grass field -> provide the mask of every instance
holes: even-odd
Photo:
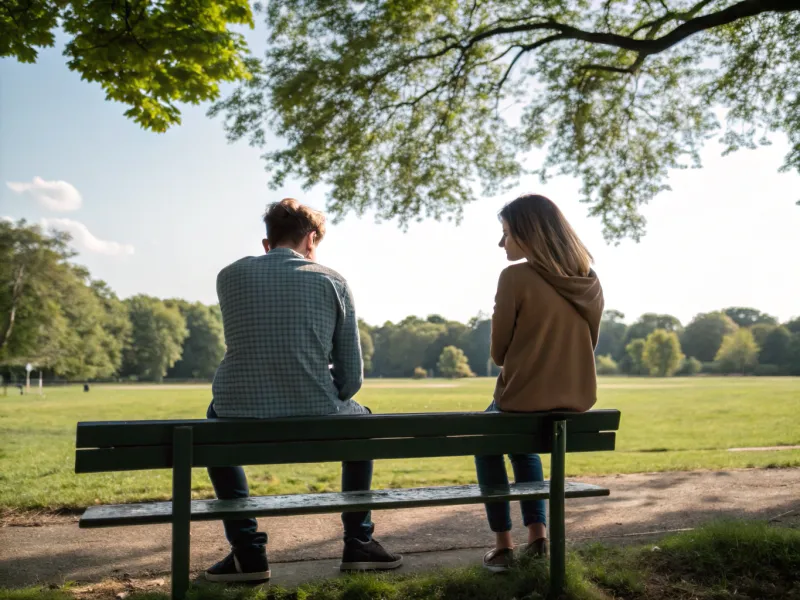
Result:
[[[567,468],[568,475],[628,473],[654,471],[780,466],[800,466],[800,449],[730,452],[730,448],[800,445],[800,378],[704,378],[660,380],[615,378],[601,380],[598,407],[617,408],[623,412],[616,452],[568,455]],[[0,509],[40,509],[81,508],[90,504],[168,498],[170,493],[170,471],[150,471],[76,476],[73,472],[75,427],[76,421],[142,419],[202,418],[210,398],[210,387],[94,386],[88,395],[78,387],[46,389],[46,396],[20,396],[10,389],[8,397],[0,396]],[[367,383],[357,399],[377,412],[435,412],[484,410],[491,396],[493,382],[485,378],[454,383],[374,380]],[[375,467],[375,488],[455,484],[475,482],[473,461],[468,457],[380,461]],[[253,494],[264,494],[338,490],[339,468],[335,463],[247,468]],[[212,490],[204,470],[194,471],[194,497],[210,497]]]

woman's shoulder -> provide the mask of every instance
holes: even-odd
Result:
[[[540,282],[544,283],[543,279],[535,269],[526,262],[518,262],[507,267],[500,273],[500,280],[505,281],[510,283],[515,282],[523,282],[528,283]]]

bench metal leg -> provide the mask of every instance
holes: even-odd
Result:
[[[173,432],[173,477],[172,510],[172,600],[183,600],[189,588],[190,526],[191,498],[192,438],[192,427],[176,427]]]
[[[566,572],[565,521],[565,465],[566,443],[566,420],[554,421],[553,428],[553,442],[551,456],[550,495],[549,501],[550,513],[550,595],[552,599],[558,599],[564,591]]]

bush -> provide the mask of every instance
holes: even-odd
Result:
[[[703,374],[709,374],[711,375],[720,373],[719,366],[714,362],[702,362],[701,365],[702,365],[701,372]]]
[[[619,367],[616,361],[609,355],[605,355],[596,357],[596,369],[598,375],[614,375],[619,373]]]
[[[780,366],[771,364],[759,364],[754,368],[753,374],[757,376],[775,376],[784,374],[783,370]]]
[[[683,376],[693,376],[698,374],[702,372],[703,365],[700,361],[693,357],[689,357],[683,361],[676,375]]]
[[[413,375],[413,379],[423,379],[427,378],[427,372],[424,368],[420,367],[416,367],[414,370]]]
[[[474,377],[475,375],[470,369],[467,357],[461,349],[454,346],[446,346],[443,350],[440,356],[437,366],[440,375],[447,378],[453,378]]]

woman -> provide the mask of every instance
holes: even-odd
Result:
[[[525,261],[506,268],[500,275],[492,320],[491,357],[502,369],[497,381],[493,402],[486,411],[528,412],[557,410],[587,411],[596,403],[596,379],[594,355],[604,303],[600,282],[591,267],[592,257],[556,205],[541,195],[524,195],[506,205],[499,214],[504,234],[498,246],[504,248],[509,261]],[[496,547],[484,556],[484,567],[495,572],[507,570],[514,560],[509,502],[485,504],[490,527],[496,536]],[[521,552],[543,557],[547,552],[545,502],[541,500],[521,501],[523,521],[528,530],[528,543]],[[478,483],[483,486],[508,485],[504,456],[476,456]],[[516,483],[543,481],[542,465],[539,455],[510,455]]]

